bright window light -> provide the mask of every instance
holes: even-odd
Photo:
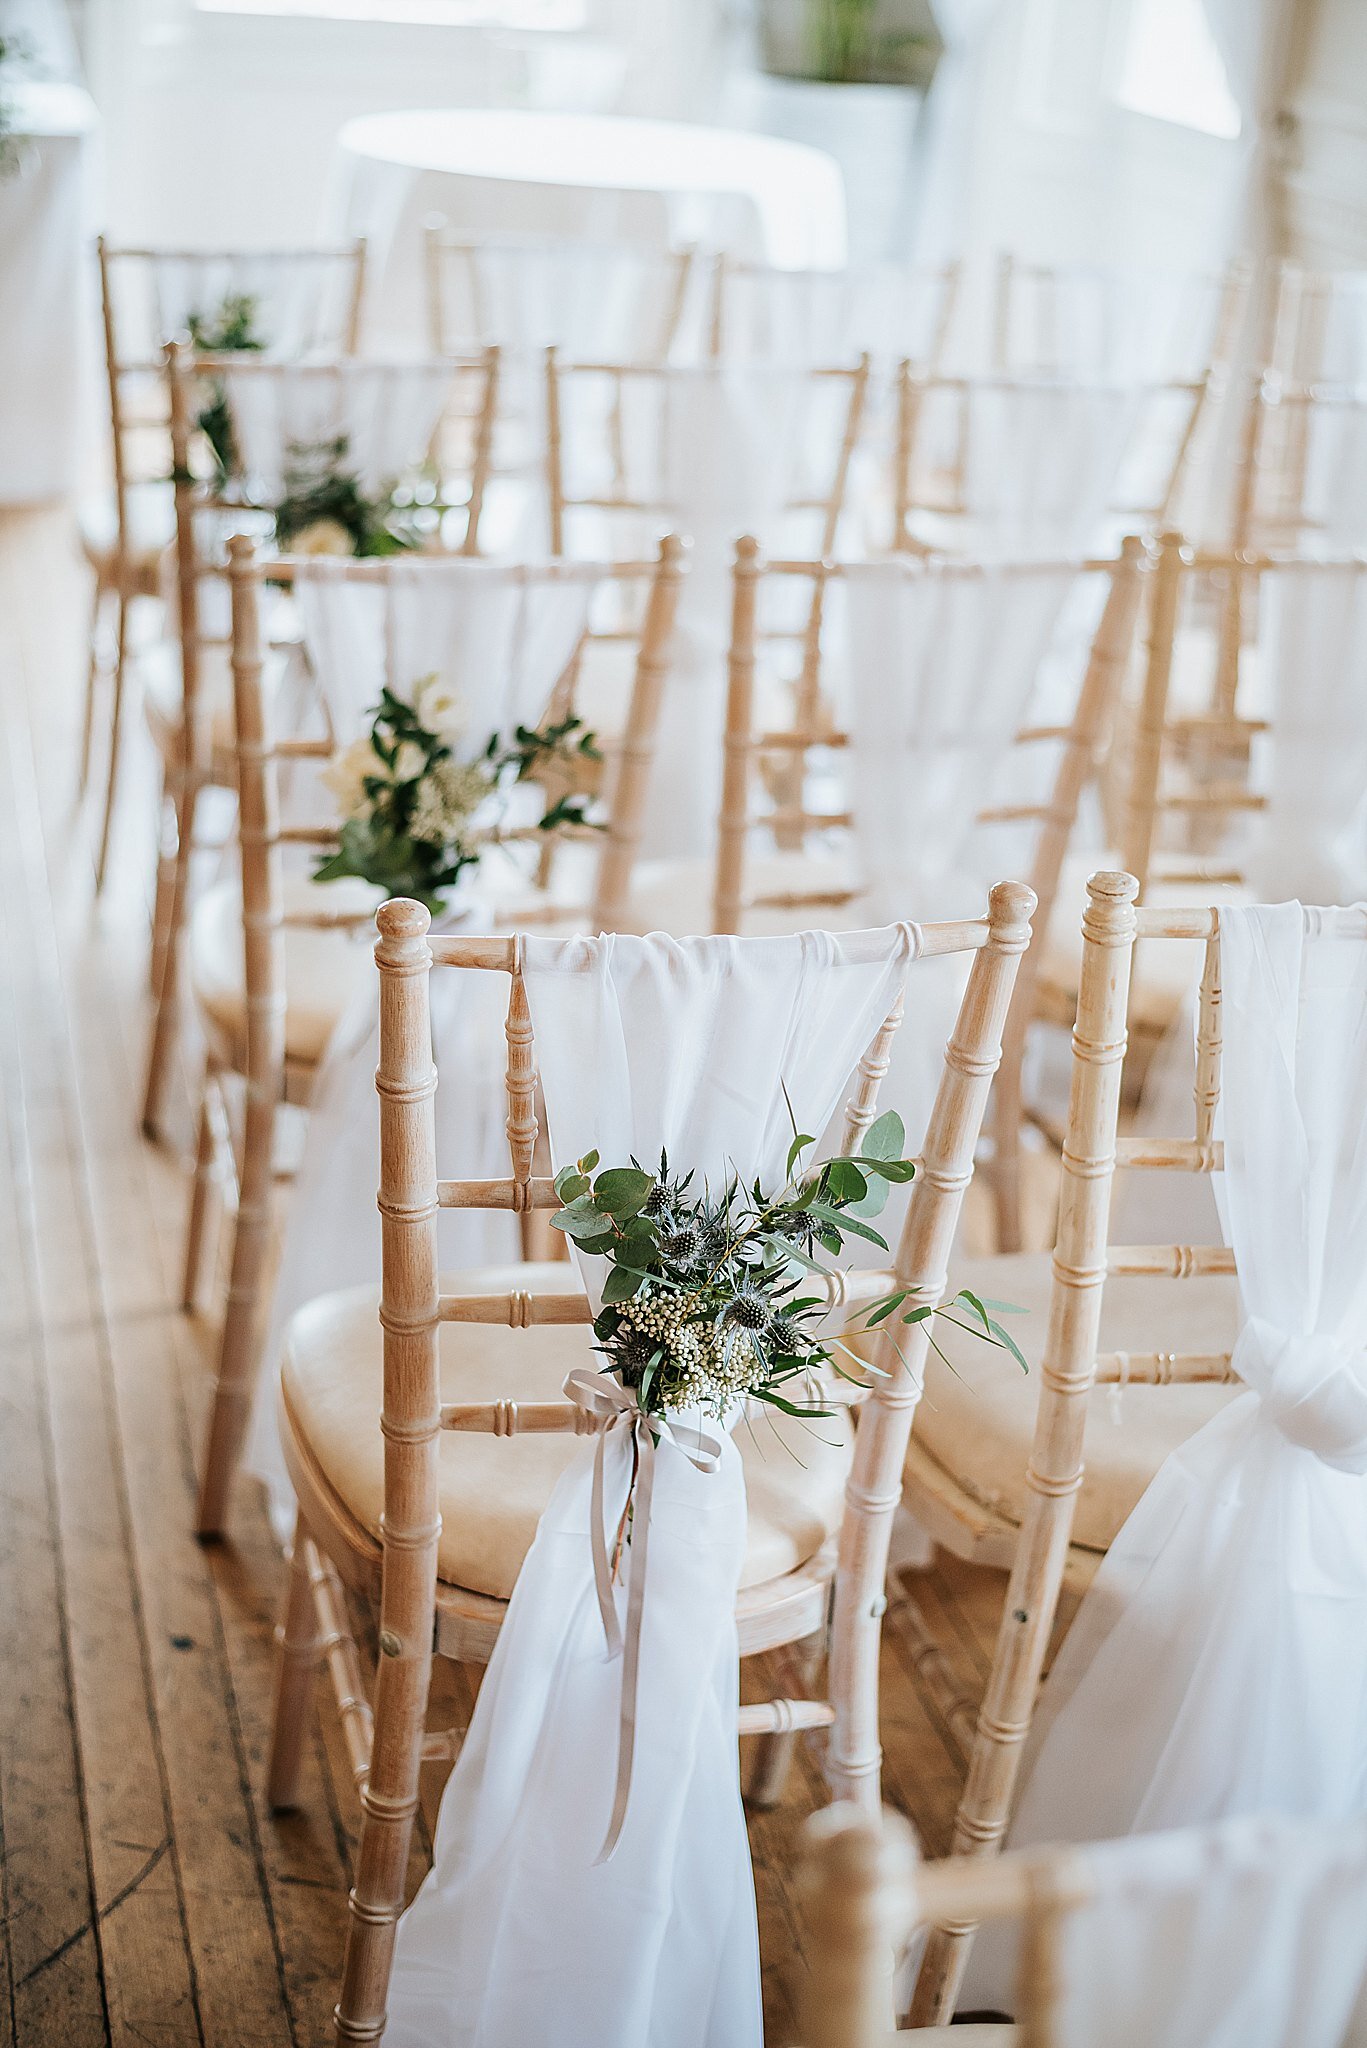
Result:
[[[1241,129],[1240,114],[1229,89],[1225,68],[1208,24],[1202,0],[1134,0],[1116,97],[1120,104],[1144,114],[1225,139],[1237,139]]]

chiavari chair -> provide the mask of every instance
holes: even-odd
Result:
[[[892,481],[892,542],[893,550],[920,553],[1094,544],[1093,528],[1119,520],[1130,529],[1155,530],[1169,521],[1186,480],[1214,373],[1130,385],[995,375],[985,378],[923,376],[905,362],[897,369]]]
[[[671,443],[671,412],[688,401],[690,386],[700,390],[726,376],[726,365],[684,367],[562,361],[557,349],[546,353],[547,464],[551,550],[559,555],[571,548],[570,524],[585,515],[595,524],[625,522],[629,529],[678,511],[679,497],[687,493],[686,482],[669,472],[682,451]],[[783,514],[813,521],[820,555],[835,548],[869,380],[867,357],[848,366],[795,371],[801,398],[792,430],[797,438],[821,443],[815,461],[804,448],[785,449],[784,472],[796,485],[780,495]]]
[[[904,359],[913,362],[920,374],[935,374],[942,366],[958,306],[961,268],[957,263],[919,268],[890,264],[838,271],[791,271],[743,261],[720,251],[712,261],[706,329],[707,354],[713,359],[836,362],[865,354],[885,372]]]
[[[303,768],[314,778],[338,749],[334,738],[277,733],[271,696],[263,687],[262,597],[267,588],[294,582],[296,562],[257,553],[247,536],[229,540],[240,879],[211,887],[194,909],[188,936],[190,980],[207,1045],[185,1253],[184,1305],[196,1306],[206,1254],[214,1242],[211,1214],[214,1189],[230,1173],[237,1185],[230,1274],[199,1507],[200,1534],[220,1532],[253,1394],[264,1280],[268,1262],[277,1120],[281,1105],[306,1106],[333,1027],[370,969],[369,953],[354,938],[373,919],[378,891],[356,881],[316,884],[286,863],[307,849],[320,858],[337,844],[338,821],[291,817],[281,780]],[[683,543],[669,535],[652,561],[518,566],[506,572],[522,584],[612,584],[645,592],[617,772],[609,785],[592,901],[583,916],[597,928],[612,928],[614,910],[628,889],[645,808],[645,796],[683,561]],[[226,1088],[234,1079],[244,1085],[246,1107],[239,1159],[225,1159]],[[342,570],[347,581],[385,585],[386,563],[357,561]],[[530,920],[538,915],[534,889],[523,887],[518,911]],[[574,709],[573,677],[557,702],[561,714]],[[390,685],[400,692],[416,679],[391,676]],[[562,903],[555,905],[555,919],[573,918]]]
[[[1115,1169],[1208,1175],[1221,1169],[1222,1148],[1215,1135],[1222,1057],[1219,910],[1137,906],[1134,876],[1100,872],[1088,888],[1055,1252],[965,1261],[955,1276],[963,1285],[1033,1310],[1016,1328],[1034,1369],[1029,1379],[970,1362],[959,1378],[930,1365],[908,1452],[905,1499],[934,1541],[961,1557],[1010,1572],[997,1642],[981,1707],[956,1691],[931,1632],[911,1601],[907,1615],[928,1682],[942,1691],[946,1721],[967,1754],[968,1772],[954,1833],[955,1853],[991,1856],[1005,1835],[1026,1738],[1063,1591],[1083,1589],[1163,1461],[1240,1392],[1229,1362],[1239,1320],[1235,1255],[1226,1245],[1126,1245],[1107,1242]],[[1118,1134],[1135,940],[1200,948],[1192,1137],[1126,1137]],[[971,1929],[958,1923],[932,1934],[912,2011],[922,2024],[943,2020],[953,2007]],[[1362,910],[1312,912],[1344,936],[1367,937]]]
[[[432,1653],[475,1662],[488,1659],[538,1514],[563,1461],[543,1439],[584,1429],[581,1410],[553,1397],[569,1365],[592,1362],[587,1295],[566,1289],[564,1265],[466,1273],[444,1292],[437,1276],[435,1218],[439,1207],[557,1207],[553,1183],[534,1176],[536,1057],[518,940],[429,936],[427,911],[399,900],[379,910],[382,1295],[355,1290],[313,1304],[294,1321],[281,1382],[286,1453],[300,1504],[281,1657],[268,1795],[277,1808],[295,1804],[315,1667],[327,1662],[362,1798],[363,1815],[337,2024],[340,2041],[376,2040],[381,2032],[421,1762],[452,1756],[454,1738],[424,1729]],[[881,1593],[912,1384],[887,1337],[854,1441],[806,1442],[798,1460],[763,1460],[746,1451],[751,1555],[737,1610],[741,1655],[811,1639],[833,1614],[829,1700],[802,1698],[742,1707],[738,1731],[784,1746],[800,1728],[830,1727],[833,1782],[878,1802],[877,1665]],[[917,928],[916,957],[972,953],[970,981],[948,1051],[896,1260],[897,1285],[933,1304],[962,1201],[1033,899],[1024,884],[997,885],[986,918]],[[509,975],[507,1091],[511,1176],[490,1182],[437,1179],[429,984],[432,964]],[[869,1124],[899,1012],[894,1009],[861,1062],[842,1124],[845,1150]],[[379,1657],[373,1708],[347,1619],[342,1583],[379,1601]],[[924,1322],[905,1332],[915,1362],[924,1344]],[[542,1440],[482,1446],[471,1438],[488,1435]]]
[[[165,348],[174,482],[176,637],[149,651],[141,663],[145,713],[162,769],[157,882],[153,910],[151,973],[154,1007],[142,1120],[147,1135],[156,1136],[175,1035],[181,936],[189,905],[196,813],[201,790],[235,787],[233,690],[221,572],[227,533],[245,525],[268,541],[274,522],[268,500],[279,478],[252,495],[257,479],[220,475],[201,449],[195,395],[220,380],[227,386],[248,378],[263,396],[285,383],[297,391],[328,394],[341,367],[336,359],[296,363],[191,353],[173,340]],[[465,474],[450,470],[442,490],[456,489],[456,500],[430,538],[433,550],[477,554],[497,399],[497,355],[488,351],[481,357],[438,365],[442,387],[419,434],[418,456],[447,441],[438,419],[447,381],[474,393],[466,409],[474,428],[464,446]],[[382,408],[389,385],[397,389],[432,366],[355,364]],[[278,683],[285,669],[285,650],[275,648],[269,663],[269,681]],[[289,449],[271,447],[271,457],[283,470]],[[443,529],[451,518],[459,528],[446,541]]]
[[[1362,486],[1362,452],[1367,443],[1367,398],[1361,386],[1292,382],[1268,371],[1256,380],[1244,414],[1233,493],[1232,540],[1236,551],[1280,549],[1319,550],[1359,546],[1367,542],[1367,499]]]
[[[1178,276],[1096,264],[1054,266],[1026,263],[1010,252],[1000,252],[994,274],[990,318],[992,371],[999,375],[1057,376],[1102,375],[1145,369],[1164,373],[1178,359],[1188,371],[1230,362],[1248,303],[1251,275],[1247,265],[1235,264],[1221,274]],[[1165,314],[1170,333],[1157,332],[1154,321]],[[1133,355],[1138,347],[1149,357],[1147,364]]]
[[[1016,1851],[988,1860],[962,1855],[921,1863],[908,1823],[888,1809],[879,1817],[836,1805],[815,1814],[806,1827],[801,1882],[806,1911],[808,1971],[801,1998],[801,2048],[892,2048],[895,2040],[957,2048],[1054,2048],[1085,2039],[1091,2048],[1110,2048],[1142,2036],[1153,2048],[1210,2037],[1204,2028],[1235,2017],[1227,2011],[1255,1953],[1276,1972],[1276,1992],[1259,2015],[1266,2032],[1237,2035],[1276,2048],[1313,2037],[1317,2048],[1341,2048],[1341,2009],[1360,1995],[1355,1957],[1336,1957],[1336,1989],[1310,2019],[1304,1994],[1293,2006],[1286,1993],[1314,1981],[1318,1959],[1342,1929],[1325,1926],[1325,1900],[1350,1920],[1367,1872],[1367,1840],[1360,1820],[1328,1825],[1260,1817],[1103,1842]],[[892,2028],[893,1961],[924,1928],[965,1923],[1014,1923],[1017,1933],[1013,2021]],[[1118,1984],[1128,1970],[1143,2008],[1141,2019]],[[1235,1948],[1215,1968],[1202,1939]],[[1259,2002],[1250,1985],[1241,2019]],[[1174,1940],[1176,1923],[1189,1938]]]
[[[365,243],[303,251],[165,250],[113,246],[103,236],[97,240],[106,379],[111,429],[112,501],[80,507],[81,543],[95,580],[79,782],[84,791],[90,772],[99,677],[99,634],[103,614],[112,601],[115,612],[115,656],[112,670],[107,777],[96,866],[97,886],[103,883],[116,792],[131,607],[138,598],[160,598],[164,561],[176,538],[171,482],[175,472],[163,364],[164,344],[184,335],[188,318],[211,319],[229,299],[250,304],[260,318],[286,317],[283,335],[264,330],[255,345],[271,355],[299,355],[321,348],[354,353],[358,345],[365,276]]]
[[[438,355],[492,346],[514,353],[556,346],[573,355],[619,345],[628,359],[661,365],[674,357],[698,270],[698,254],[689,247],[666,251],[613,243],[499,235],[471,241],[452,236],[443,220],[433,219],[425,228],[425,269],[429,345]]]
[[[1277,266],[1267,317],[1268,339],[1262,353],[1262,367],[1292,385],[1353,385],[1361,382],[1367,372],[1367,272],[1318,270],[1287,260]]]

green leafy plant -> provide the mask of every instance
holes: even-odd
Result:
[[[388,895],[413,897],[436,914],[463,874],[479,862],[488,847],[503,840],[497,819],[487,815],[493,799],[516,783],[536,783],[556,762],[600,758],[594,737],[574,715],[539,728],[518,725],[510,742],[492,734],[479,755],[462,758],[455,749],[461,722],[460,708],[434,675],[415,684],[411,702],[386,688],[373,714],[370,732],[341,753],[323,774],[344,812],[338,849],[314,870],[318,882],[354,876],[384,889]],[[559,795],[531,829],[545,833],[569,827],[596,828],[588,797]]]
[[[275,508],[276,539],[282,551],[309,553],[347,553],[360,557],[383,557],[428,546],[436,536],[445,507],[433,480],[423,475],[368,496],[356,475],[345,467],[349,443],[345,435],[312,444],[293,444],[285,470],[285,493]]]
[[[198,353],[213,354],[262,351],[267,343],[256,331],[258,300],[254,294],[228,292],[212,316],[193,311],[187,315],[186,326],[193,347]],[[222,381],[210,381],[196,421],[211,450],[220,484],[237,474],[238,464],[231,413]]]
[[[731,1176],[718,1194],[672,1174],[666,1156],[655,1174],[636,1163],[602,1169],[595,1151],[555,1176],[561,1208],[550,1221],[583,1250],[610,1261],[594,1332],[609,1368],[649,1414],[696,1407],[721,1416],[739,1398],[754,1398],[793,1416],[828,1416],[817,1375],[826,1366],[853,1380],[872,1370],[829,1331],[831,1259],[851,1235],[888,1249],[868,1219],[882,1211],[891,1186],[911,1181],[916,1166],[901,1154],[906,1137],[900,1116],[888,1110],[871,1126],[857,1155],[829,1159],[804,1172],[800,1162],[815,1140],[795,1130],[783,1186],[770,1195]],[[948,1303],[907,1307],[908,1291],[885,1294],[862,1312],[865,1331],[920,1324],[942,1358],[934,1328],[943,1322],[1011,1352],[1024,1371],[1027,1361],[996,1316],[1014,1310],[963,1290]],[[837,1352],[854,1362],[857,1374],[841,1365]],[[812,1292],[812,1275],[823,1280],[822,1292]]]

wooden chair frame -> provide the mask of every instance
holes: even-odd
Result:
[[[1305,503],[1313,415],[1318,410],[1363,405],[1362,387],[1290,381],[1273,370],[1256,377],[1244,412],[1235,483],[1232,538],[1235,551],[1295,548],[1314,538],[1316,523]]]
[[[451,1754],[450,1739],[424,1733],[432,1653],[486,1660],[500,1625],[504,1603],[437,1584],[438,1438],[443,1427],[511,1434],[523,1429],[584,1432],[594,1426],[570,1403],[440,1403],[437,1338],[440,1321],[585,1324],[592,1313],[583,1293],[444,1296],[439,1291],[434,1220],[440,1206],[540,1210],[557,1205],[551,1180],[535,1176],[535,1056],[518,939],[430,938],[427,912],[401,900],[379,910],[381,1187],[386,1468],[383,1538],[378,1544],[350,1522],[298,1441],[286,1444],[301,1504],[281,1665],[270,1793],[275,1804],[293,1803],[313,1668],[327,1654],[362,1791],[363,1818],[336,2029],[339,2042],[375,2041],[381,2033],[422,1758]],[[880,1332],[874,1379],[860,1421],[839,1541],[782,1578],[742,1593],[737,1614],[742,1655],[804,1640],[823,1628],[833,1592],[830,1700],[777,1701],[741,1709],[739,1730],[785,1744],[799,1728],[829,1726],[831,1783],[878,1810],[877,1666],[887,1547],[925,1338],[923,1324],[902,1333],[910,1371],[903,1372],[891,1338]],[[938,1302],[1019,959],[1029,939],[1030,890],[1009,882],[993,889],[987,918],[914,928],[917,956],[975,953],[897,1254],[895,1277],[920,1302]],[[437,1179],[428,982],[432,962],[508,973],[512,985],[507,1020],[510,1177],[489,1182]],[[380,1596],[380,1651],[372,1719],[353,1645],[346,1649],[337,1576]],[[874,1114],[900,1004],[881,1027],[860,1065],[844,1121],[844,1149],[853,1149]]]
[[[794,776],[796,804],[760,818],[752,800],[766,758],[799,763],[809,749],[846,747],[849,735],[819,720],[819,637],[825,588],[845,572],[838,562],[765,561],[753,537],[738,542],[734,579],[722,793],[712,920],[716,932],[741,932],[748,908],[810,906],[814,914],[856,900],[852,893],[796,892],[779,897],[749,898],[744,885],[751,828],[761,822],[805,833],[849,825],[850,813],[811,814],[801,807],[801,769]],[[1039,823],[1041,831],[1029,872],[1042,931],[1052,914],[1082,794],[1096,771],[1130,655],[1147,559],[1143,542],[1130,536],[1113,562],[1079,561],[1078,574],[1107,572],[1111,583],[1093,641],[1073,720],[1069,726],[1026,726],[1014,736],[1017,747],[1064,742],[1050,792],[1040,803],[990,807],[980,813],[979,822]],[[763,576],[811,578],[816,594],[809,618],[793,730],[766,733],[754,729],[754,680],[760,637],[756,626],[759,586]],[[992,1111],[993,1181],[1000,1244],[1014,1250],[1020,1241],[1021,1128],[1025,1113],[1022,1076],[1028,1032],[1035,1012],[1037,960],[1029,953],[1022,963],[1006,1032]],[[979,565],[941,562],[934,573],[957,578],[981,574]],[[1044,573],[1049,564],[1021,563],[1021,574]],[[908,560],[907,574],[923,572]]]
[[[885,1810],[880,1820],[850,1807],[832,1806],[813,1816],[805,1831],[800,1886],[806,1909],[809,1968],[801,1999],[803,2048],[888,2048],[893,2026],[893,1964],[918,1931],[930,1926],[1015,1918],[1021,1923],[1016,2022],[1011,2035],[1018,2048],[1057,2048],[1055,2022],[1060,1980],[1059,1932],[1062,1918],[1092,1897],[1085,1852],[1062,1848],[1010,1853],[989,1861],[957,1856],[934,1863],[919,1862],[912,1830],[899,1814]],[[909,2048],[925,2038],[914,2030],[906,2036]]]
[[[986,378],[920,374],[905,360],[896,370],[896,418],[893,463],[892,551],[925,554],[945,551],[942,544],[932,545],[914,531],[913,521],[918,512],[956,519],[967,515],[968,402],[974,390],[990,387],[1020,390],[1079,390],[1088,387],[1062,380],[996,375]],[[1156,504],[1113,508],[1121,515],[1154,530],[1168,522],[1188,470],[1201,421],[1214,383],[1214,372],[1209,369],[1194,379],[1155,380],[1142,387],[1146,398],[1181,397],[1189,407],[1177,439],[1172,462]],[[948,471],[932,480],[931,488],[918,488],[917,470],[923,426],[935,396],[947,393],[959,401],[954,450]]]
[[[485,305],[479,258],[497,251],[513,255],[527,245],[527,238],[496,236],[471,240],[451,236],[444,220],[429,220],[424,230],[424,266],[429,344],[437,355],[455,352],[472,344],[488,345],[491,323]],[[649,365],[668,362],[679,334],[700,257],[691,245],[667,251],[637,250],[627,247],[624,253],[639,254],[644,264],[657,257],[663,274],[669,277],[669,287],[661,329],[641,360]],[[462,336],[454,332],[448,313],[448,275],[454,268],[465,271],[469,299],[475,315],[475,334]],[[532,247],[548,246],[533,238]],[[501,345],[506,345],[505,337],[493,337]],[[597,251],[602,245],[590,243],[589,247]]]
[[[181,682],[179,723],[163,756],[162,820],[152,926],[151,977],[154,1004],[142,1117],[144,1133],[157,1137],[176,1028],[181,938],[188,911],[196,809],[200,791],[207,786],[231,787],[237,779],[233,758],[213,750],[200,705],[201,654],[211,642],[201,629],[199,594],[203,578],[220,574],[222,564],[204,559],[197,515],[210,506],[230,512],[239,504],[230,487],[223,491],[197,477],[193,386],[200,378],[228,368],[263,376],[278,375],[284,369],[330,375],[333,363],[285,364],[265,358],[193,354],[173,340],[165,348],[174,487],[177,614]],[[464,369],[477,379],[481,394],[473,442],[466,527],[459,553],[475,555],[489,470],[498,388],[498,353],[451,364],[453,379]]]
[[[993,1661],[972,1744],[967,1781],[955,1822],[954,1854],[994,1856],[1005,1833],[1064,1579],[1085,1582],[1100,1559],[1070,1546],[1075,1505],[1083,1474],[1083,1436],[1089,1396],[1094,1384],[1228,1382],[1233,1378],[1229,1353],[1097,1354],[1105,1282],[1112,1274],[1174,1279],[1238,1273],[1228,1246],[1115,1246],[1107,1243],[1111,1192],[1116,1168],[1216,1173],[1223,1165],[1223,1147],[1213,1134],[1221,1087],[1222,1001],[1218,911],[1136,907],[1137,881],[1132,875],[1107,871],[1092,877],[1083,925],[1084,945],[1049,1321],[1040,1373],[1039,1406],[1026,1474],[1025,1506],[1018,1530],[987,1509],[975,1510],[982,1561],[1010,1562],[1010,1573]],[[1199,989],[1193,1138],[1125,1138],[1118,1134],[1132,956],[1136,939],[1203,940],[1206,948]],[[913,2025],[943,2024],[953,2009],[973,1928],[957,1917],[931,1933],[912,2008]],[[1315,911],[1321,928],[1367,940],[1367,917],[1360,909]],[[916,1510],[921,1515],[930,1493],[916,1487]],[[907,1472],[916,1478],[915,1439]]]
[[[91,627],[91,643],[83,714],[79,786],[84,793],[90,773],[98,675],[98,627],[106,599],[113,598],[116,608],[116,651],[112,678],[109,755],[96,865],[96,886],[103,887],[117,786],[122,720],[129,609],[136,597],[159,597],[159,563],[149,565],[138,557],[130,512],[130,490],[135,484],[132,444],[137,434],[153,431],[162,445],[170,432],[170,417],[138,418],[128,401],[127,388],[131,381],[158,376],[163,363],[126,354],[119,331],[115,274],[133,266],[152,266],[168,260],[250,260],[255,263],[352,263],[354,270],[346,328],[341,344],[344,353],[354,354],[358,346],[366,273],[366,244],[363,238],[343,247],[300,251],[172,250],[112,246],[102,235],[96,241],[109,412],[116,535],[113,557],[97,564]]]
[[[276,1120],[282,1103],[307,1104],[315,1071],[286,1059],[284,937],[287,924],[367,926],[372,916],[331,913],[324,901],[309,913],[285,913],[282,853],[291,843],[326,850],[338,837],[335,823],[282,823],[278,771],[292,761],[326,761],[335,750],[333,740],[275,737],[261,685],[260,589],[264,581],[291,583],[297,564],[287,559],[257,557],[251,541],[238,535],[229,542],[244,944],[245,1042],[234,1045],[210,1028],[186,1241],[183,1302],[190,1309],[197,1299],[222,1148],[214,1140],[227,1121],[216,1104],[224,1074],[238,1072],[246,1083],[246,1109],[230,1275],[199,1505],[199,1534],[220,1534],[253,1397],[258,1366],[260,1295],[268,1261]],[[670,535],[653,561],[601,565],[558,562],[513,571],[525,578],[558,582],[606,579],[645,584],[647,597],[624,740],[589,917],[595,928],[613,929],[625,900],[645,820],[647,789],[683,564],[683,544]],[[377,582],[387,574],[383,563],[358,561],[347,568],[348,581]]]

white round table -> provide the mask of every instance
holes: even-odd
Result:
[[[91,269],[91,152],[98,120],[93,102],[82,88],[63,83],[23,82],[8,92],[20,159],[15,173],[0,179],[0,504],[35,503],[65,495],[75,483],[83,362],[84,313]]]
[[[495,109],[433,109],[369,115],[349,122],[339,134],[330,233],[368,236],[373,260],[371,305],[390,340],[422,334],[421,227],[426,215],[441,213],[457,236],[516,233],[624,241],[658,247],[694,242],[786,268],[840,267],[847,251],[843,179],[836,161],[818,149],[764,135],[637,118]]]

